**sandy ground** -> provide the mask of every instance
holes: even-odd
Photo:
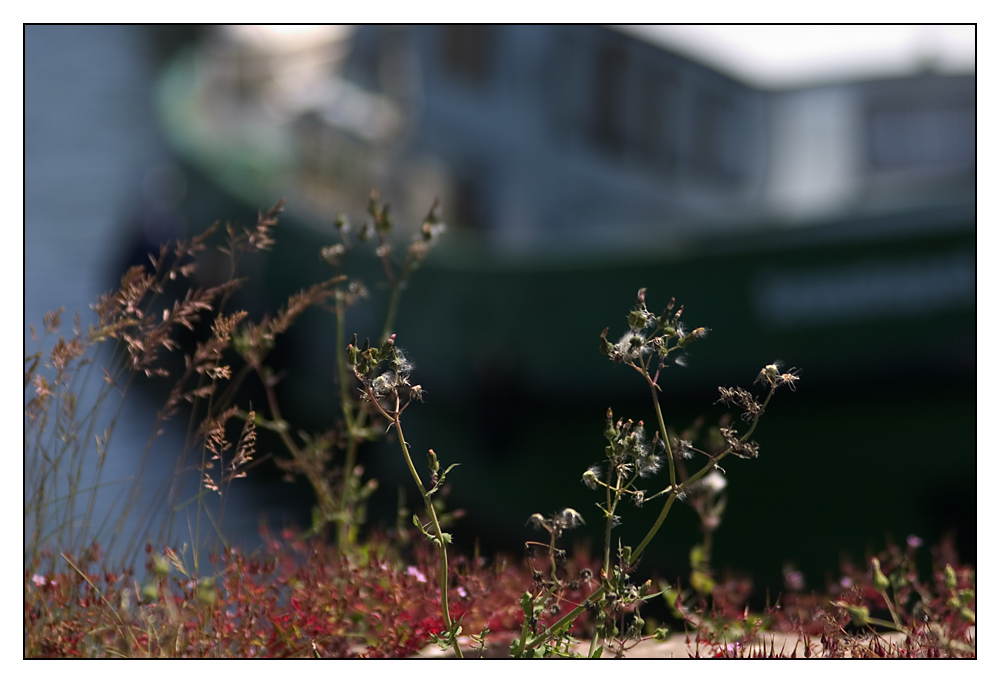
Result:
[[[735,650],[734,654],[746,656],[759,656],[762,649],[765,656],[793,656],[799,658],[821,656],[822,648],[818,637],[812,637],[808,647],[801,636],[791,633],[764,632],[758,635],[754,645],[746,645],[742,650]],[[677,634],[662,642],[649,639],[638,643],[626,653],[628,659],[647,659],[690,658],[697,655],[693,640],[689,643],[686,634]],[[464,656],[472,658],[506,658],[509,654],[509,645],[515,634],[497,634],[488,644],[482,655],[471,647],[471,642],[466,638],[460,638]],[[454,658],[452,650],[442,651],[439,647],[431,645],[421,651],[416,658]],[[905,637],[902,633],[885,633],[878,636],[883,645],[904,643]],[[590,643],[582,643],[575,649],[585,656]],[[605,653],[603,657],[613,657],[611,653]],[[699,652],[704,657],[704,648]],[[973,629],[973,641],[976,636]]]

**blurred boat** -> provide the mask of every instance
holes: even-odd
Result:
[[[222,27],[168,65],[158,91],[163,126],[183,163],[253,210],[287,197],[291,264],[275,252],[268,281],[303,286],[326,275],[318,256],[301,262],[304,252],[336,240],[332,218],[341,212],[361,223],[370,187],[391,202],[400,229],[416,230],[433,197],[441,198],[452,232],[407,293],[416,311],[399,323],[446,387],[458,388],[482,348],[500,349],[526,386],[584,389],[592,384],[576,371],[591,349],[586,342],[550,350],[535,338],[546,329],[563,339],[586,338],[619,319],[638,286],[648,287],[652,301],[676,295],[693,322],[717,329],[720,341],[704,343],[705,364],[719,374],[758,363],[772,348],[796,358],[814,377],[836,381],[847,368],[897,375],[974,373],[975,287],[974,76],[918,75],[874,82],[833,84],[782,92],[761,92],[636,38],[602,27]],[[480,341],[447,351],[448,363],[431,337],[457,339],[472,335]],[[414,318],[421,320],[416,335],[405,327]]]
[[[787,91],[761,91],[628,34],[598,26],[234,27],[217,29],[172,61],[163,72],[158,99],[162,125],[191,181],[191,223],[211,223],[231,206],[246,217],[286,196],[288,211],[277,234],[279,247],[252,274],[262,284],[248,299],[273,311],[293,291],[331,276],[318,251],[337,239],[332,220],[340,212],[360,226],[371,187],[391,202],[402,239],[418,227],[433,197],[441,199],[449,231],[404,294],[397,330],[437,411],[412,430],[416,443],[433,434],[438,452],[464,453],[465,475],[494,483],[463,503],[500,507],[507,485],[522,485],[534,459],[565,451],[586,467],[600,450],[600,434],[547,431],[559,416],[582,413],[598,427],[608,404],[635,406],[648,399],[631,376],[597,353],[599,332],[622,333],[637,290],[644,286],[653,311],[675,297],[691,326],[707,326],[713,333],[691,347],[689,367],[668,370],[672,407],[691,397],[709,408],[716,385],[751,382],[762,365],[779,358],[804,369],[800,398],[815,409],[811,417],[798,416],[801,433],[825,429],[822,415],[836,405],[856,410],[841,417],[841,428],[860,443],[881,432],[871,403],[942,414],[975,405],[976,331],[975,76],[924,72],[876,81],[821,84]],[[304,317],[284,342],[285,394],[303,421],[328,425],[335,417],[332,320],[319,314]],[[920,465],[904,476],[915,492],[934,486],[965,499],[975,451],[958,459],[952,479],[929,480],[938,451],[928,440],[908,452]],[[372,290],[372,304],[351,309],[347,324],[362,335],[378,336],[386,297],[375,257],[348,265]],[[846,457],[833,442],[813,448],[816,461],[800,466],[815,479]],[[553,493],[534,485],[533,495],[562,506]],[[968,431],[975,414],[949,431]]]

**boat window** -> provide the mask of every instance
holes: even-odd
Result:
[[[974,170],[975,164],[975,111],[972,105],[941,104],[929,106],[877,106],[870,109],[867,116],[868,159],[873,171],[891,171],[929,169],[944,172],[961,172]]]
[[[626,141],[627,101],[627,80],[628,60],[626,51],[617,45],[605,45],[599,49],[595,55],[592,97],[592,135],[596,143],[607,151],[618,152],[624,148]]]
[[[447,25],[442,28],[442,39],[441,44],[443,64],[446,70],[453,78],[472,84],[482,84],[489,78],[492,67],[493,33],[490,26],[478,25]]]
[[[714,185],[730,185],[738,180],[741,173],[740,145],[738,143],[738,124],[733,104],[729,99],[716,94],[702,93],[695,102],[692,144],[690,151],[691,169],[695,177],[704,182]]]
[[[652,168],[667,171],[672,170],[675,162],[675,152],[672,136],[676,126],[676,102],[677,84],[671,75],[662,69],[649,66],[642,71],[639,82],[637,115],[632,130],[630,147],[634,150],[639,159]]]

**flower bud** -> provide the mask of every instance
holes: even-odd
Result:
[[[207,577],[200,580],[197,588],[196,595],[197,600],[202,603],[208,605],[213,604],[216,599],[215,582],[213,577]]]
[[[396,334],[391,334],[385,341],[382,345],[379,351],[380,358],[384,358],[388,356],[393,348]]]
[[[696,339],[702,338],[708,334],[708,328],[700,327],[694,330],[677,341],[677,347],[683,348]]]
[[[154,574],[159,578],[164,578],[170,573],[170,566],[168,560],[164,557],[158,554],[153,556],[153,566]]]
[[[839,601],[833,604],[846,610],[851,617],[852,623],[857,626],[863,626],[868,623],[870,616],[868,608],[863,606],[857,606]]]
[[[604,355],[611,355],[615,348],[613,344],[606,339],[606,336],[610,328],[605,328],[601,335],[600,334],[601,340],[600,352]]]
[[[390,204],[385,204],[382,208],[375,227],[380,233],[387,234],[390,232],[393,224],[390,218]]]
[[[645,319],[641,310],[633,310],[628,315],[627,320],[629,328],[637,331],[643,329],[645,325]]]
[[[606,427],[604,435],[608,440],[612,440],[619,436],[620,432],[615,427],[613,423],[613,415],[610,407],[607,412],[607,416]]]
[[[157,586],[153,584],[147,584],[141,589],[140,596],[140,600],[144,602],[155,602],[159,597],[159,591]]]
[[[882,592],[886,591],[890,585],[889,579],[882,573],[879,560],[876,558],[872,558],[871,562],[873,571],[873,586],[877,591]]]

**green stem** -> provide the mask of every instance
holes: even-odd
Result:
[[[675,465],[669,438],[657,395],[658,387],[644,369],[642,373],[649,384],[658,422],[658,426],[665,445],[671,484],[671,488],[674,492],[667,499],[655,523],[641,543],[632,553],[632,558],[638,558],[647,545],[651,542],[662,525],[677,495],[676,489],[677,485]]]
[[[336,307],[336,363],[335,378],[339,386],[342,413],[348,436],[348,444],[345,460],[343,480],[343,490],[340,495],[339,506],[340,527],[337,534],[338,551],[342,554],[346,552],[352,525],[348,517],[348,509],[353,488],[353,471],[359,442],[350,398],[349,379],[345,354],[345,309],[343,293],[338,287]]]
[[[606,496],[608,516],[606,522],[604,546],[604,557],[603,570],[605,576],[610,576],[610,561],[611,533],[614,517],[614,513],[621,496],[621,479],[620,474],[616,472],[616,482],[614,499],[612,502],[611,490],[610,486],[606,487]],[[592,637],[588,656],[592,656],[596,650],[598,639],[598,624],[595,622],[595,628]],[[603,620],[603,615],[599,615],[599,619]]]
[[[392,328],[394,324],[398,309],[401,292],[400,282],[394,280],[392,287],[385,325],[381,337],[380,343],[384,343],[388,338],[392,332]]]
[[[885,601],[893,621],[894,627],[902,632],[906,630],[900,620],[885,590],[881,590],[880,594]]]
[[[728,455],[732,453],[733,448],[729,447],[717,455],[710,458],[708,463],[679,487],[681,491],[686,488],[701,478],[714,468],[718,462]],[[749,429],[739,440],[740,443],[745,443],[754,432],[760,419],[760,414],[753,421]],[[762,414],[774,393],[775,389],[773,386],[761,407],[760,413]]]
[[[672,484],[670,489],[671,493],[664,505],[659,516],[647,535],[633,553],[633,558],[637,558],[657,533],[678,494],[700,479],[716,467],[717,463],[732,452],[732,446],[712,457],[704,467],[680,485]],[[740,439],[741,444],[746,442],[755,430],[760,418],[759,414],[753,421],[749,429]],[[760,414],[762,414],[774,393],[776,387],[772,387],[761,407]],[[657,402],[657,411],[659,417],[659,407]]]
[[[354,423],[351,407],[349,381],[350,375],[347,371],[345,339],[345,309],[342,290],[337,289],[336,316],[336,360],[335,379],[339,386],[342,413],[348,433],[353,437]]]
[[[547,629],[526,644],[522,637],[521,646],[516,654],[520,655],[526,650],[534,649],[551,638],[553,633],[571,623],[585,608],[585,604],[596,602],[604,594],[605,588],[602,584],[586,599],[584,603],[575,608]]]
[[[450,633],[453,627],[449,609],[448,596],[448,562],[446,545],[437,515],[432,503],[431,497],[423,485],[410,456],[399,418],[398,397],[397,398],[397,410],[393,421],[395,425],[403,455],[412,476],[424,500],[427,512],[432,522],[441,557],[441,592],[442,614],[447,628]],[[456,636],[451,643],[458,658],[463,658]]]
[[[606,490],[606,496],[608,517],[606,523],[604,547],[604,559],[603,568],[606,575],[610,575],[610,558],[611,532],[615,509],[620,496],[618,489],[621,483],[620,474],[616,473],[617,480],[616,483],[616,491],[614,501],[612,501],[610,486]]]
[[[657,396],[658,387],[649,376],[647,372],[643,371],[643,374],[646,378],[649,384],[657,417],[660,433],[665,445],[669,469],[671,486],[676,486],[676,476],[674,459],[672,453],[669,436],[666,429],[662,411]]]
[[[677,497],[677,493],[673,491],[667,499],[656,521],[639,546],[633,551],[632,556],[633,560],[637,559],[656,534],[663,523],[674,501]]]

